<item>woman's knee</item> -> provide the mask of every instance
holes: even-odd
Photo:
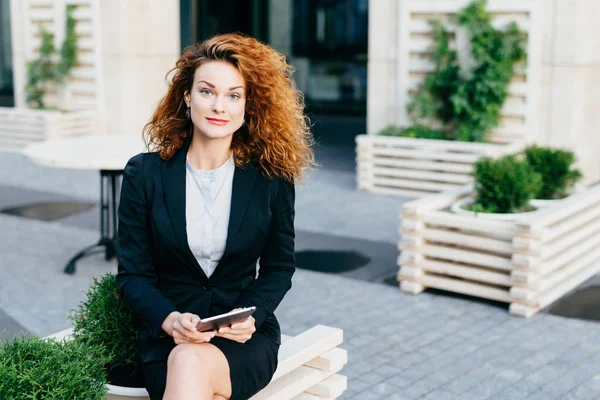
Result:
[[[206,366],[211,364],[209,350],[205,344],[195,344],[185,343],[176,346],[169,355],[168,360],[168,365],[170,368],[178,366],[184,366],[201,365]]]
[[[168,370],[173,371],[179,369],[185,373],[193,371],[193,376],[211,387],[215,396],[220,396],[227,400],[231,394],[231,384],[229,380],[229,368],[227,360],[221,351],[216,347],[210,344],[191,344],[185,343],[176,346],[171,352],[168,359]],[[219,399],[219,397],[214,398]]]

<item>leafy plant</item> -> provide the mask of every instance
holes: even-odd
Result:
[[[76,341],[93,346],[100,351],[100,358],[110,358],[111,362],[107,369],[110,383],[115,383],[113,379],[127,379],[121,375],[125,373],[133,377],[140,372],[139,347],[139,339],[138,330],[141,322],[133,313],[125,301],[121,298],[115,275],[111,273],[107,273],[99,279],[95,277],[87,293],[87,300],[83,301],[77,308],[71,311],[69,319],[73,321],[73,334]]]
[[[424,125],[415,125],[407,128],[403,128],[393,125],[389,125],[378,133],[379,135],[386,136],[394,136],[412,138],[434,139],[443,140],[447,139],[443,131],[430,128]]]
[[[569,190],[583,177],[580,171],[572,168],[576,160],[575,154],[572,151],[532,145],[526,148],[524,152],[527,162],[532,166],[534,170],[541,174],[542,178],[542,187],[534,198],[543,199],[559,199],[567,196]]]
[[[41,43],[38,59],[30,61],[27,66],[28,74],[28,81],[25,88],[27,102],[32,108],[45,109],[44,96],[49,83],[53,83],[62,84],[68,76],[70,71],[77,61],[77,38],[75,30],[76,26],[76,21],[73,16],[75,5],[68,5],[66,8],[66,35],[62,45],[60,53],[61,55],[60,60],[56,62],[56,50],[54,44],[54,35],[40,25]]]
[[[0,342],[0,398],[5,399],[17,400],[50,399],[60,400],[83,399],[100,400],[105,398],[106,392],[106,381],[104,371],[104,363],[108,360],[95,356],[100,353],[96,347],[77,342],[60,342],[53,339],[43,339],[35,336],[27,338],[23,335],[14,338],[10,342],[7,338]]]
[[[452,21],[464,30],[470,39],[470,57],[466,71],[457,51],[451,48],[450,43],[451,34],[440,21],[430,20],[435,43],[431,56],[434,67],[434,71],[427,75],[424,82],[419,86],[417,93],[406,107],[414,123],[425,125],[430,121],[438,121],[442,123],[446,137],[453,140],[481,142],[485,141],[487,132],[499,124],[502,108],[508,93],[508,87],[513,76],[515,65],[525,57],[525,39],[515,23],[511,23],[503,31],[492,27],[490,14],[486,10],[486,0],[475,0],[455,15]]]
[[[508,213],[526,211],[529,202],[539,191],[542,186],[542,176],[531,167],[523,158],[516,155],[509,155],[496,159],[485,157],[480,159],[474,164],[475,190],[475,200],[470,209],[476,212],[499,213]]]

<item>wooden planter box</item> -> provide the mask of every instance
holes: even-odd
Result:
[[[402,252],[398,260],[400,268],[398,276],[403,291],[417,294],[429,287],[509,303],[509,311],[513,314],[529,317],[558,299],[600,271],[600,184],[575,194],[557,204],[537,211],[512,221],[493,221],[471,216],[458,215],[448,211],[450,205],[470,193],[471,187],[464,188],[426,197],[403,205],[400,248]]]
[[[99,132],[102,121],[99,111],[78,111],[64,112],[0,107],[0,147],[19,149],[31,143],[56,137],[94,134]]]
[[[517,23],[527,39],[527,56],[525,62],[517,66],[501,114],[500,126],[489,132],[489,141],[496,144],[466,143],[420,139],[381,137],[369,130],[369,136],[357,136],[357,183],[360,190],[403,196],[421,196],[455,188],[471,182],[472,164],[483,155],[494,157],[511,152],[506,143],[518,144],[531,141],[537,137],[538,122],[539,80],[542,59],[541,54],[541,2],[537,0],[488,0],[487,7],[495,27],[500,28],[513,21]],[[376,113],[377,124],[368,124],[382,127],[392,123],[399,126],[411,126],[411,121],[405,109],[425,77],[435,68],[429,59],[434,41],[432,31],[427,20],[436,19],[447,25],[450,18],[468,4],[471,0],[399,0],[394,2],[396,13],[394,21],[396,28],[396,36],[392,46],[386,53],[378,53],[372,60],[381,60],[382,54],[389,54],[385,67],[378,61],[369,61],[369,65],[388,72],[388,63],[393,63],[395,74],[376,78],[386,80],[388,92],[378,92],[369,98],[388,111],[384,114]],[[393,108],[376,98],[395,99]]]
[[[461,187],[472,182],[473,164],[480,158],[486,156],[494,158],[518,151],[523,147],[521,143],[504,144],[463,142],[368,135],[359,135],[356,137],[357,185],[359,190],[402,196],[418,197]]]

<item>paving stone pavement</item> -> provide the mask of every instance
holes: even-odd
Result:
[[[344,348],[349,351],[349,362],[342,372],[349,377],[349,387],[341,399],[437,399],[600,399],[600,324],[543,314],[527,319],[510,316],[505,308],[475,301],[426,292],[418,296],[407,295],[397,288],[330,274],[299,270],[294,275],[292,288],[276,312],[285,334],[294,335],[319,323],[344,329]],[[84,292],[94,276],[117,270],[114,261],[106,263],[100,255],[83,259],[78,265],[77,275],[69,276],[62,274],[65,261],[78,250],[98,240],[98,231],[52,222],[40,222],[0,214],[0,308],[13,320],[33,334],[46,335],[68,327],[67,312],[85,298]],[[327,183],[334,176],[325,171],[323,180],[298,191],[297,226],[316,232],[335,232],[338,236],[356,237],[380,226],[382,231],[373,234],[374,240],[393,242],[398,239],[392,233],[397,221],[370,213],[362,220],[360,208],[364,208],[367,200],[350,192],[350,179],[344,175],[335,182]],[[56,192],[89,199],[94,190],[71,185],[57,178],[56,187],[64,185]],[[371,202],[390,215],[400,202],[396,199],[374,196]],[[338,215],[326,203],[330,187],[336,196],[345,196],[333,202],[340,209]],[[13,176],[10,183],[6,177],[0,179],[0,184],[26,186]],[[40,176],[41,185],[26,184],[38,190],[51,188]],[[324,213],[335,214],[325,224],[318,224]],[[360,221],[345,224],[344,217],[352,216]],[[82,184],[88,181],[75,175],[70,176]],[[0,154],[0,170],[6,171],[2,163],[5,158]],[[343,198],[348,204],[342,208]]]

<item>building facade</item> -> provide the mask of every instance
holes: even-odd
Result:
[[[166,89],[165,76],[185,46],[202,40],[218,32],[244,32],[263,40],[285,54],[296,70],[295,77],[298,87],[304,92],[309,112],[366,116],[366,133],[375,134],[386,125],[397,122],[398,98],[399,33],[405,25],[397,19],[400,0],[179,0],[158,1],[137,0],[77,0],[78,4],[89,4],[96,15],[80,13],[82,22],[94,21],[89,28],[95,33],[92,52],[98,52],[96,59],[86,54],[100,88],[94,92],[96,107],[106,114],[106,132],[138,134]],[[540,64],[534,79],[539,89],[536,124],[528,134],[527,141],[575,149],[588,183],[600,180],[600,162],[595,149],[600,148],[600,136],[594,131],[600,122],[600,114],[595,109],[600,97],[600,27],[595,21],[600,13],[600,2],[596,0],[540,0],[540,25],[536,32],[541,38]],[[43,3],[55,8],[76,0],[0,0],[0,98],[4,105],[26,106],[24,100],[25,67],[28,57],[35,53],[35,44],[25,42],[28,32],[24,28],[39,11],[29,12]],[[433,7],[466,4],[468,0],[418,0]],[[518,8],[523,1],[511,0],[490,0],[506,6],[513,4]]]
[[[273,46],[287,56],[296,69],[295,78],[300,89],[304,94],[310,112],[365,115],[366,111],[368,40],[368,0],[226,0],[217,2],[208,0],[180,0],[181,47],[199,42],[217,33],[236,32],[246,33]]]

